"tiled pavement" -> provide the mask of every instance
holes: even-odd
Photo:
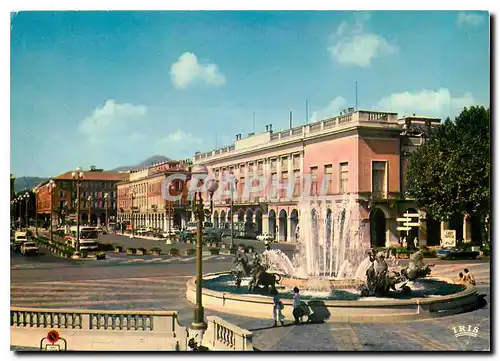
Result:
[[[251,330],[254,334],[254,346],[260,350],[281,351],[419,351],[431,350],[440,351],[454,350],[485,351],[490,349],[490,315],[489,304],[486,308],[463,314],[444,317],[435,319],[387,324],[373,324],[363,323],[355,324],[339,323],[309,324],[297,326],[288,324],[283,327],[272,328],[272,319],[258,319],[236,315],[224,314],[206,309],[206,315],[217,315],[241,327]],[[141,277],[63,282],[44,282],[11,284],[11,304],[26,307],[78,308],[116,310],[122,309],[147,310],[178,310],[181,323],[187,325],[193,316],[193,306],[185,300],[185,284],[190,276],[178,276],[172,275],[160,277]],[[473,264],[437,264],[433,270],[433,275],[451,278],[460,270],[467,266],[475,276],[480,293],[487,293],[489,303],[489,264],[483,263]],[[471,337],[454,338],[453,328],[461,325],[478,326],[480,331],[477,338]]]

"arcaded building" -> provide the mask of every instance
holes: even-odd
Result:
[[[273,233],[281,241],[292,242],[296,240],[296,229],[300,221],[299,201],[306,194],[333,204],[347,194],[354,198],[358,208],[359,222],[367,241],[373,246],[397,245],[401,238],[416,239],[420,245],[439,245],[442,230],[450,225],[430,219],[424,212],[417,208],[414,201],[405,197],[405,170],[407,155],[422,143],[431,128],[440,124],[440,119],[413,115],[399,118],[397,113],[368,111],[351,109],[339,116],[274,132],[269,124],[266,131],[243,138],[238,134],[233,145],[194,155],[193,163],[206,165],[214,177],[222,184],[224,175],[232,174],[237,182],[234,194],[233,221],[254,223],[258,233]],[[285,184],[294,179],[291,189],[269,192],[269,187],[250,194],[246,193],[243,185],[254,175],[266,177],[271,185],[278,183]],[[230,199],[226,197],[214,197],[213,221],[216,225],[231,221]],[[405,214],[410,214],[410,223],[416,224],[409,230],[397,229],[403,225],[398,220]],[[466,222],[457,237],[470,238]]]

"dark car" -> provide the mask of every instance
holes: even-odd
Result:
[[[479,252],[475,251],[468,250],[456,248],[446,248],[444,249],[438,249],[436,252],[436,257],[443,259],[466,259],[471,260],[475,259],[479,256]]]

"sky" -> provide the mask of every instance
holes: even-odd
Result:
[[[106,169],[135,164],[150,156],[158,154],[173,158],[191,158],[196,151],[205,151],[231,144],[238,133],[263,132],[266,124],[273,124],[273,131],[289,127],[289,114],[292,110],[294,126],[338,115],[341,110],[356,106],[355,85],[357,81],[359,109],[388,111],[445,118],[456,116],[466,105],[489,105],[490,77],[489,16],[487,12],[431,11],[373,11],[369,12],[329,11],[258,12],[253,11],[199,12],[194,11],[148,12],[46,12],[19,12],[11,16],[11,172],[18,176],[54,176],[80,166],[86,169],[92,165]]]

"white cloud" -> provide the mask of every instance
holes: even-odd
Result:
[[[437,90],[429,90],[425,89],[418,92],[412,93],[408,92],[394,93],[379,100],[374,109],[389,111],[398,112],[400,116],[414,113],[416,114],[430,116],[456,116],[465,107],[471,106],[477,103],[472,94],[467,92],[463,96],[453,97],[447,88],[441,88]]]
[[[184,52],[176,62],[172,64],[170,73],[174,86],[178,88],[185,88],[194,81],[199,80],[203,81],[208,84],[216,86],[222,85],[226,83],[226,80],[223,74],[219,72],[217,64],[200,64],[195,54],[188,52]]]
[[[377,34],[364,31],[364,25],[370,18],[370,13],[356,13],[354,24],[344,21],[338,26],[334,35],[332,36],[333,40],[333,44],[327,48],[331,56],[337,60],[341,65],[353,65],[363,67],[368,67],[373,59],[380,56],[391,55],[398,51],[398,47],[394,44],[389,43],[385,38]]]
[[[315,110],[309,120],[312,122],[319,120],[323,120],[340,114],[340,111],[344,109],[347,103],[346,99],[340,96],[336,96],[333,100],[329,102],[327,106],[319,110]]]
[[[201,139],[194,136],[190,133],[187,133],[181,130],[176,130],[176,131],[158,139],[155,145],[155,151],[161,154],[169,154],[173,152],[182,153],[190,151],[191,156],[197,150],[192,147],[202,143]]]
[[[457,16],[456,22],[460,25],[464,25],[477,26],[481,24],[485,21],[484,17],[478,14],[474,13],[470,13],[460,12]]]
[[[79,131],[89,136],[96,137],[112,130],[121,129],[128,126],[131,122],[135,122],[143,119],[147,113],[147,107],[142,105],[135,105],[126,103],[122,104],[117,103],[113,100],[107,100],[104,105],[105,106],[95,108],[91,115],[85,118],[80,124]]]

